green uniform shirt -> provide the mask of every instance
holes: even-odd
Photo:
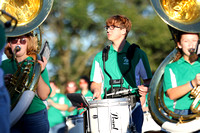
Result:
[[[35,96],[32,101],[32,102],[29,107],[25,113],[26,114],[31,114],[42,110],[46,108],[46,107],[42,100],[37,96]],[[3,61],[1,66],[4,71],[4,74],[14,74],[17,70],[17,65],[15,61],[11,59],[7,59]],[[50,89],[50,94],[51,92],[51,88],[49,83],[49,79],[47,70],[46,67],[44,71],[41,75],[46,84],[48,85]],[[32,57],[27,57],[28,60],[32,60]],[[26,102],[25,100],[24,102]]]
[[[48,118],[50,126],[51,127],[52,127],[58,124],[65,122],[65,111],[63,111],[59,110],[52,106],[50,106],[50,108],[48,110]],[[62,104],[66,104],[69,105],[69,100],[67,100],[67,98],[64,94],[58,93],[57,92],[54,96],[49,98],[50,99],[54,101],[54,103]]]
[[[137,88],[137,86],[141,84],[141,77],[144,81],[144,79],[148,79],[152,78],[152,75],[150,67],[147,56],[146,56],[145,52],[138,48],[136,48],[134,54],[134,55],[131,61],[132,66],[131,69],[128,73],[123,79],[124,79],[123,87],[126,88],[130,85],[131,88]],[[128,70],[129,66],[129,61],[126,57],[126,54],[128,49],[130,45],[127,41],[122,51],[118,52],[114,49],[112,45],[111,44],[110,49],[108,55],[108,59],[105,63],[105,67],[107,72],[111,75],[112,79],[119,79],[121,78],[123,73]],[[111,87],[109,83],[110,79],[106,73],[105,72],[103,68],[102,51],[95,56],[92,67],[90,77],[91,82],[102,83],[102,92],[104,92],[104,89],[110,90]],[[113,87],[120,87],[120,85],[113,85]],[[104,95],[104,93],[102,93],[102,98]]]
[[[89,101],[92,99],[93,95],[93,94],[89,89],[87,93],[87,94],[84,95],[84,96],[88,102]],[[81,90],[79,90],[74,93],[81,93]]]
[[[185,84],[194,79],[197,73],[200,73],[200,59],[192,64],[192,65],[189,63],[182,57],[177,61],[173,63],[169,64],[165,67],[164,77],[164,81],[163,86],[165,93],[168,89],[173,88]],[[193,101],[194,100],[190,98],[190,92],[188,93],[182,97],[174,101],[173,105],[174,107],[174,109],[184,110],[185,109],[190,109],[191,104]],[[169,106],[168,104],[167,106]]]

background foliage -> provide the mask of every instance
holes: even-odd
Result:
[[[50,14],[44,24],[45,27],[49,27],[47,32],[53,32],[54,36],[56,36],[56,40],[52,46],[52,52],[50,62],[53,67],[48,69],[55,74],[50,78],[60,84],[58,85],[64,86],[67,81],[72,80],[76,81],[81,75],[85,75],[89,76],[91,67],[92,61],[96,53],[102,50],[108,43],[106,36],[106,32],[104,29],[105,24],[105,20],[110,16],[118,14],[122,14],[128,17],[132,22],[132,29],[129,34],[127,40],[131,43],[136,43],[147,53],[152,71],[153,73],[165,57],[171,52],[175,45],[173,41],[170,41],[171,35],[166,24],[162,21],[154,11],[150,5],[149,1],[137,0],[55,0],[54,3],[53,8]]]

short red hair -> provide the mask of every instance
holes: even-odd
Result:
[[[126,30],[126,37],[124,38],[126,38],[128,34],[131,29],[132,25],[131,21],[126,17],[123,15],[116,15],[112,16],[106,20],[106,25],[108,26],[115,25],[113,26],[118,26],[122,29],[125,28]]]

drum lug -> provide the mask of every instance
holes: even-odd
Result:
[[[98,115],[93,115],[93,119],[97,119],[98,117]]]

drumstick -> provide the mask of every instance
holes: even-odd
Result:
[[[134,90],[135,88],[131,89],[130,89],[119,91],[118,91],[115,93],[111,93],[107,94],[107,96],[111,96],[111,95],[124,93],[130,91]]]

